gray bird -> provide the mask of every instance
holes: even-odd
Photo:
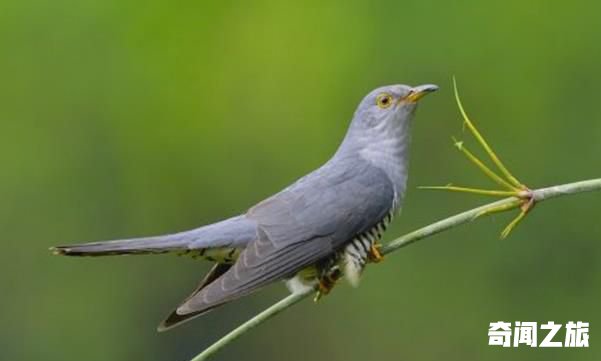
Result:
[[[382,259],[378,249],[380,237],[403,203],[408,173],[408,152],[412,119],[419,99],[439,88],[434,85],[409,86],[403,85],[391,85],[372,90],[359,104],[344,139],[333,157],[318,169],[300,179],[285,189],[252,207],[245,214],[192,230],[169,235],[55,247],[51,249],[57,254],[72,256],[90,256],[163,253],[172,252],[204,258],[216,263],[191,295],[160,324],[159,330],[166,330],[229,302],[254,292],[275,281],[284,280],[292,293],[310,288],[318,289],[318,295],[327,294],[342,275],[352,284],[356,285],[367,262]]]

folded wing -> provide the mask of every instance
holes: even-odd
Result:
[[[245,248],[232,268],[181,305],[175,312],[180,315],[192,314],[200,315],[218,306],[253,292],[270,283],[288,277],[330,255],[358,234],[371,228],[391,211],[394,202],[395,192],[391,182],[381,170],[366,163],[362,163],[353,168],[338,167],[339,171],[325,166],[301,180],[282,192],[257,205],[248,212],[247,216],[258,223],[258,237]]]

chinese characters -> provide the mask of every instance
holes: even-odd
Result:
[[[539,344],[538,341],[538,327],[537,322],[526,322],[516,321],[513,326],[510,322],[499,321],[490,323],[490,327],[488,331],[489,345],[507,347],[519,347],[520,344],[531,347],[564,347],[568,348],[589,347],[589,323],[580,321],[576,322],[570,321],[565,326],[565,337],[563,341],[559,341],[560,337],[557,336],[563,325],[555,323],[551,321],[540,325],[541,333],[545,336]]]

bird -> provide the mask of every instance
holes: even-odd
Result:
[[[382,235],[396,214],[400,211],[406,193],[411,126],[418,102],[424,96],[439,89],[435,84],[413,86],[397,84],[380,87],[368,93],[360,102],[341,142],[334,155],[319,168],[297,180],[288,187],[248,209],[245,213],[228,219],[187,231],[158,236],[86,243],[52,247],[53,254],[69,256],[93,256],[173,253],[205,259],[215,263],[193,292],[159,324],[158,331],[165,331],[206,313],[220,306],[255,292],[276,281],[284,281],[290,292],[305,292],[312,288],[316,291],[316,299],[329,293],[340,278],[345,278],[351,285],[356,286],[367,263],[378,262],[383,258],[379,250]]]

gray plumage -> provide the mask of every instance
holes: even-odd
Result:
[[[253,207],[243,215],[193,230],[170,235],[128,240],[92,243],[54,248],[56,253],[67,255],[101,255],[176,252],[209,258],[217,263],[193,293],[161,324],[160,329],[167,329],[223,304],[254,292],[275,281],[292,278],[309,267],[319,268],[317,275],[308,280],[304,278],[300,281],[312,288],[319,279],[319,273],[344,262],[351,266],[343,269],[348,273],[360,273],[366,261],[370,246],[379,239],[391,217],[400,207],[405,193],[411,120],[418,100],[424,95],[437,89],[433,84],[416,87],[395,85],[376,89],[364,98],[357,109],[344,139],[334,156],[321,167],[280,192]]]
[[[65,246],[52,247],[55,253],[72,256],[94,256],[163,253],[173,252],[180,254],[187,254],[194,251],[201,251],[209,249],[240,249],[245,247],[248,243],[256,238],[257,230],[257,223],[242,215],[191,230],[167,235],[111,241],[96,242]]]

